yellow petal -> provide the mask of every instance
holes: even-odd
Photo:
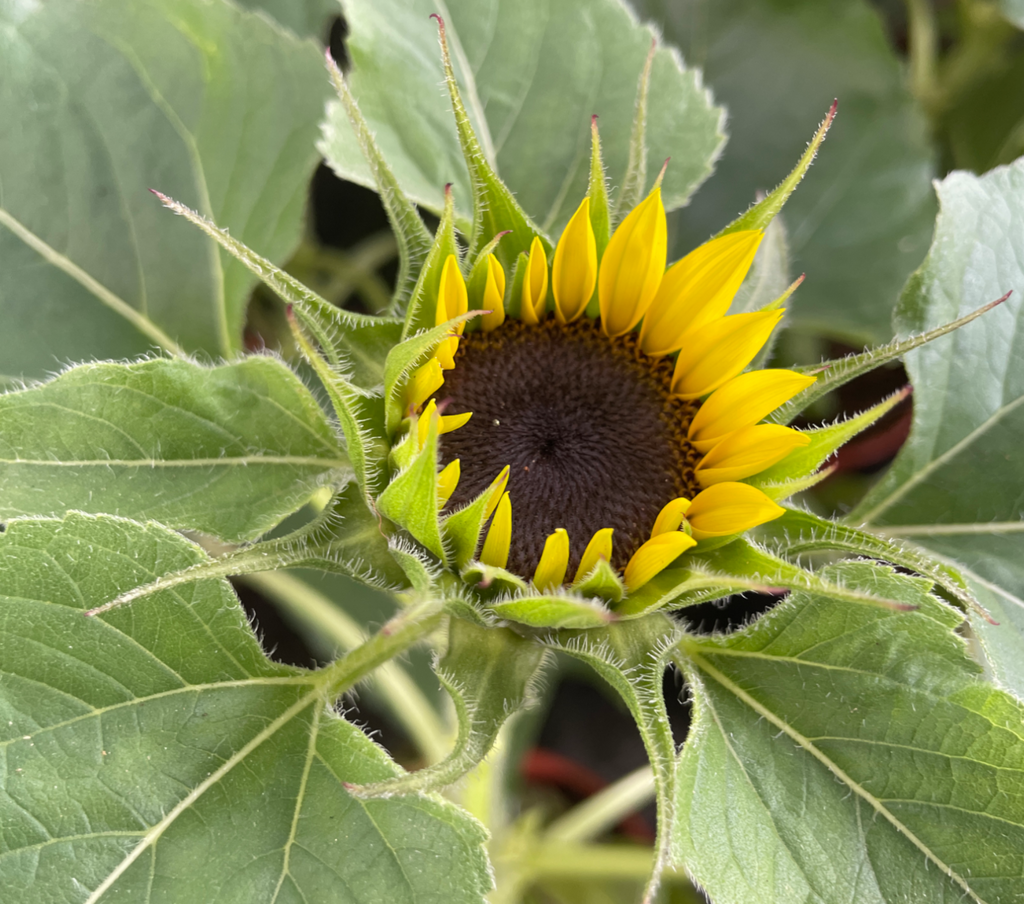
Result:
[[[436,400],[432,399],[424,409],[418,420],[417,424],[419,447],[422,448],[426,442],[429,432],[431,420],[437,412]],[[465,424],[472,416],[472,411],[460,415],[442,416],[438,419],[438,432],[439,436],[457,429]]]
[[[709,487],[696,496],[687,514],[687,519],[692,529],[693,536],[698,540],[736,534],[781,516],[785,511],[761,491],[747,484],[728,482],[722,482]]]
[[[439,436],[453,431],[459,428],[469,421],[472,416],[472,412],[463,413],[465,414],[445,416],[440,417],[438,432]]]
[[[559,528],[547,537],[544,548],[533,578],[534,585],[541,590],[554,590],[563,583],[567,569],[570,547],[568,534],[563,528]]]
[[[407,407],[417,409],[443,385],[444,378],[440,363],[436,358],[431,358],[428,362],[417,369],[411,378],[406,390]]]
[[[762,424],[742,428],[730,434],[707,454],[696,467],[695,475],[703,488],[726,481],[737,481],[758,473],[783,459],[791,452],[810,443],[810,437],[792,428],[774,424]]]
[[[671,501],[664,506],[657,517],[650,535],[652,539],[658,535],[672,531],[677,531],[682,523],[684,516],[691,504],[690,500],[680,497]]]
[[[482,302],[482,308],[491,312],[482,316],[482,329],[486,332],[491,331],[501,326],[505,319],[505,313],[503,301],[505,290],[505,274],[503,268],[494,255],[490,254],[487,258],[488,274]]]
[[[667,231],[665,213],[661,198],[660,188],[656,187],[620,224],[611,238],[600,264],[598,288],[602,328],[608,336],[615,337],[624,334],[633,328],[644,314],[655,296],[664,273],[667,249]]]
[[[601,558],[610,562],[613,549],[612,537],[613,533],[613,528],[606,528],[597,531],[590,541],[585,550],[575,575],[574,581],[578,582],[591,572]]]
[[[748,271],[764,233],[759,230],[747,230],[729,234],[705,243],[672,266],[666,273],[645,317],[640,336],[641,347],[646,354],[654,356],[668,354],[681,348],[684,334],[724,315]]]
[[[525,277],[522,284],[520,319],[529,325],[537,325],[543,317],[547,298],[548,277],[547,260],[543,245],[536,235],[532,242]]]
[[[466,286],[455,255],[449,255],[445,262],[439,282],[438,295],[435,316],[435,325],[440,325],[468,311],[468,296]],[[458,348],[458,339],[453,337],[442,341],[435,352],[435,356],[444,371],[454,368],[454,355]],[[465,323],[460,323],[453,331],[461,335]]]
[[[624,582],[629,592],[637,590],[653,578],[684,552],[695,545],[696,541],[686,533],[677,530],[660,534],[644,543],[631,558],[624,571]]]
[[[426,443],[429,433],[431,420],[436,415],[437,407],[436,400],[431,399],[419,416],[417,423],[417,432],[418,446],[421,450]]]
[[[511,540],[512,518],[509,494],[505,492],[497,506],[494,516],[488,531],[480,557],[482,564],[503,568],[507,566]]]
[[[816,378],[787,370],[769,369],[739,375],[718,389],[701,405],[688,430],[688,439],[701,452],[708,452],[729,433],[756,423],[799,392],[812,384]]]
[[[460,270],[456,256],[453,254],[448,256],[443,267],[438,289],[438,304],[436,314],[436,326],[468,312],[468,296],[466,286]]]
[[[584,311],[593,293],[597,277],[597,257],[596,242],[589,211],[590,199],[585,197],[563,232],[555,251],[552,268],[552,286],[558,322],[564,324],[575,321]]]
[[[784,314],[782,310],[739,314],[720,318],[687,334],[676,363],[672,381],[672,394],[684,399],[695,399],[707,394],[739,374],[753,359],[761,349]]]
[[[460,464],[460,459],[454,459],[438,474],[437,485],[438,507],[443,508],[450,498],[457,486],[461,475]]]
[[[491,495],[486,506],[483,520],[487,520],[491,516],[504,492],[507,485],[510,471],[510,467],[506,465],[495,479],[490,486]]]

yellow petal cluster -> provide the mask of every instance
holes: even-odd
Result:
[[[804,433],[780,425],[760,423],[770,413],[814,382],[815,378],[787,370],[747,370],[785,314],[779,307],[792,291],[761,311],[729,315],[729,306],[753,263],[764,233],[759,230],[737,231],[712,239],[666,269],[667,222],[659,186],[622,220],[599,258],[590,199],[585,197],[565,228],[550,261],[540,237],[534,237],[528,254],[520,254],[514,286],[518,289],[518,318],[527,325],[538,325],[548,316],[549,293],[556,322],[565,326],[583,317],[595,295],[603,332],[611,341],[637,330],[640,350],[649,357],[675,355],[670,394],[684,400],[702,400],[688,427],[687,440],[700,456],[693,474],[701,489],[692,499],[678,498],[666,504],[651,527],[650,538],[635,551],[621,574],[626,589],[632,593],[701,541],[730,537],[780,516],[784,510],[760,490],[744,482],[810,442]],[[412,415],[425,405],[417,421],[421,446],[426,440],[432,418],[438,417],[438,434],[459,428],[471,415],[439,416],[433,399],[455,361],[462,324],[438,346],[433,358],[414,373],[405,392]],[[490,487],[486,515],[490,520],[479,557],[484,565],[506,567],[513,535],[507,466]],[[490,253],[475,266],[486,266],[486,280],[474,269],[474,304],[486,311],[479,324],[484,331],[500,329],[506,318],[506,277],[500,262]],[[539,592],[551,591],[565,584],[572,542],[583,542],[558,527],[547,539],[532,581]],[[467,311],[467,289],[454,254],[445,261],[439,282],[435,323],[445,323]],[[614,530],[602,527],[589,538],[572,582],[579,585],[603,561],[612,560]],[[458,484],[460,463],[452,460],[438,475],[438,501],[443,506]]]

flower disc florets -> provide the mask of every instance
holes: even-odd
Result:
[[[667,358],[651,359],[640,351],[635,333],[612,341],[587,317],[563,326],[554,317],[534,326],[513,321],[494,331],[467,333],[438,397],[446,414],[473,413],[462,428],[445,435],[440,445],[443,465],[459,459],[462,476],[447,505],[452,511],[472,501],[507,463],[510,468],[508,490],[516,515],[507,568],[518,574],[533,574],[541,558],[546,537],[562,526],[570,537],[591,537],[604,526],[615,530],[611,564],[621,570],[648,537],[659,511],[676,497],[693,498],[700,490],[694,470],[700,457],[685,435],[697,405],[671,396],[672,363]],[[584,548],[570,549],[569,572],[577,570]]]

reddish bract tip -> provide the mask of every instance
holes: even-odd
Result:
[[[429,18],[436,20],[438,24],[439,29],[443,35],[445,28],[445,24],[443,19],[438,13],[432,13]]]
[[[592,114],[591,119],[591,123],[592,127],[596,127],[597,122],[598,118],[598,114]]]
[[[838,98],[835,98],[831,106],[827,115],[828,119],[834,118],[837,112],[838,102]]]
[[[293,305],[290,303],[288,303],[285,308],[285,314],[286,318],[290,321],[294,321],[294,316]]]
[[[988,310],[997,306],[1003,303],[1009,299],[1013,295],[1013,290],[1011,289],[1000,298],[992,302],[987,306],[985,310]]]
[[[449,182],[445,185],[444,189],[444,193],[447,199],[451,194],[452,186],[453,184]]]

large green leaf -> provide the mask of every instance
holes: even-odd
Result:
[[[961,616],[925,593],[930,583],[859,563],[830,568],[832,580],[920,606],[911,613],[856,606],[799,591],[749,628],[725,637],[687,637],[680,645],[680,657],[695,694],[695,723],[680,762],[675,834],[679,858],[717,904],[820,902],[970,901],[991,903],[1021,901],[1021,868],[1024,845],[1024,704],[984,681],[955,630]]]
[[[910,539],[967,565],[979,578],[972,586],[982,603],[993,608],[998,627],[976,618],[974,623],[993,659],[997,673],[1020,694],[1024,694],[1024,575],[1021,565],[1024,544],[1024,354],[1024,159],[980,177],[954,172],[938,186],[941,205],[934,243],[922,268],[909,283],[898,308],[896,323],[900,333],[918,332],[955,317],[1013,290],[1013,297],[974,322],[907,355],[906,365],[914,386],[914,420],[910,437],[888,472],[852,516],[889,534]]]
[[[237,0],[241,6],[256,10],[261,10],[300,36],[306,36],[324,40],[327,36],[326,30],[331,17],[339,14],[340,10],[337,0]]]
[[[217,579],[162,593],[90,620],[81,611],[139,583],[204,559],[201,549],[160,526],[74,514],[63,520],[15,521],[0,538],[0,743],[3,747],[0,858],[5,897],[20,904],[59,902],[158,901],[168,904],[290,902],[481,902],[489,883],[480,827],[450,804],[426,795],[410,799],[359,801],[349,795],[344,784],[386,779],[399,773],[381,749],[328,705],[327,681],[344,688],[345,659],[323,672],[311,673],[276,665],[265,659],[228,584]]]
[[[614,185],[625,175],[638,81],[653,37],[618,0],[452,0],[440,6],[433,0],[345,0],[343,6],[351,31],[348,45],[352,61],[351,86],[384,154],[409,197],[436,212],[442,208],[444,184],[452,182],[460,216],[466,219],[471,211],[472,196],[449,102],[436,88],[443,79],[436,27],[427,17],[438,11],[445,17],[456,75],[471,119],[486,154],[527,213],[543,228],[558,233],[587,192],[590,157],[590,116],[598,113],[605,162]],[[673,158],[662,186],[666,207],[679,207],[707,175],[721,145],[721,110],[712,106],[697,71],[685,69],[676,53],[661,47],[653,64],[647,127],[648,173],[657,173],[666,157]],[[320,148],[340,176],[374,188],[374,184],[343,110],[332,108]]]
[[[317,157],[313,145],[329,86],[315,44],[297,40],[264,16],[244,12],[225,0],[94,0],[88,3],[55,0],[42,4],[6,3],[0,6],[0,233],[0,374],[37,377],[71,359],[131,356],[157,345],[229,354],[240,348],[245,304],[255,278],[198,231],[167,214],[146,190],[156,187],[195,207],[272,260],[283,260],[298,239],[308,180]]]
[[[280,360],[253,356],[235,364],[207,368],[188,361],[159,359],[133,364],[91,364],[79,366],[40,386],[0,396],[0,519],[24,515],[62,514],[71,509],[158,520],[174,528],[201,530],[228,540],[252,539],[307,502],[320,484],[345,477],[349,465],[320,406],[300,381]]]
[[[925,253],[934,211],[931,189],[932,160],[926,123],[904,86],[904,75],[876,14],[864,0],[684,0],[641,0],[638,6],[664,23],[666,37],[679,45],[690,64],[702,66],[716,97],[729,109],[730,142],[712,178],[687,209],[676,216],[677,251],[683,253],[707,239],[755,200],[756,191],[771,189],[787,174],[834,98],[839,100],[838,116],[813,168],[784,210],[795,274],[808,274],[792,304],[792,324],[856,342],[885,340],[890,334],[890,313],[903,283]]]

